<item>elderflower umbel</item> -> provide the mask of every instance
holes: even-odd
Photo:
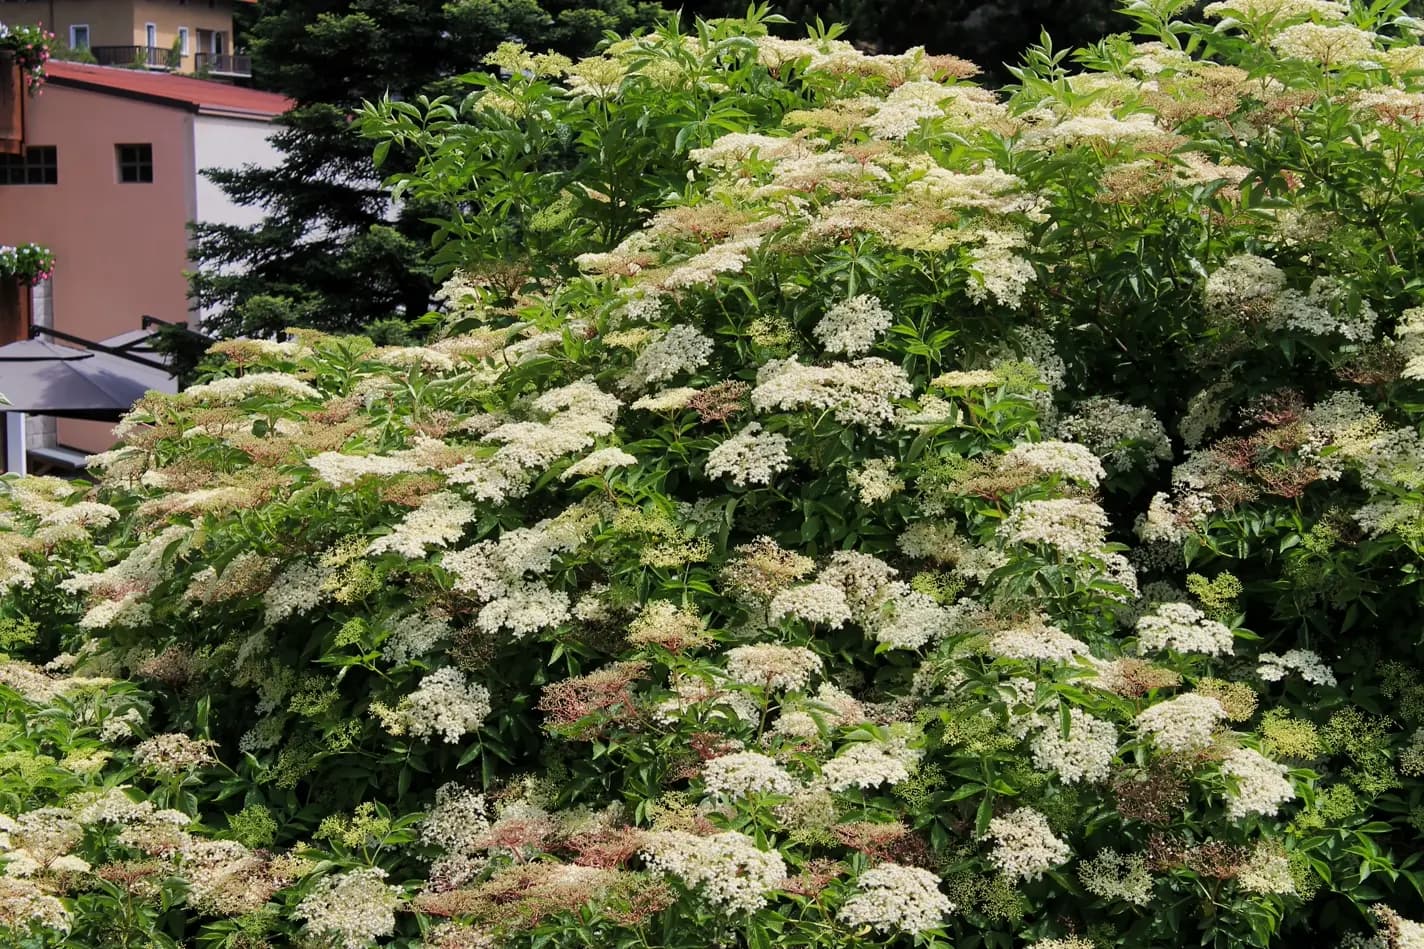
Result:
[[[1188,751],[1208,746],[1217,723],[1226,718],[1226,711],[1217,699],[1189,692],[1152,706],[1136,715],[1136,723],[1141,731],[1152,738],[1159,748],[1170,751]]]
[[[1003,456],[1003,465],[1023,465],[1041,474],[1059,476],[1096,487],[1105,476],[1103,465],[1091,449],[1081,444],[1059,441],[1046,441],[1035,443],[1019,443]]]
[[[830,412],[839,423],[878,431],[892,424],[895,418],[895,399],[910,396],[912,389],[908,377],[899,365],[877,357],[866,357],[850,362],[838,362],[824,367],[803,365],[795,359],[771,360],[759,369],[751,398],[752,406],[762,413],[773,409]]]
[[[732,798],[760,793],[779,794],[791,794],[799,787],[795,779],[768,756],[753,752],[739,752],[712,759],[705,764],[703,770],[703,781],[709,793],[723,797]]]
[[[463,673],[456,668],[447,666],[426,675],[415,691],[404,698],[394,714],[394,721],[403,733],[419,738],[427,738],[438,734],[448,743],[455,743],[465,734],[476,729],[491,712],[489,691],[481,685],[467,681]]]
[[[786,468],[792,460],[787,450],[789,443],[787,438],[779,434],[763,432],[760,424],[753,421],[737,434],[717,445],[709,454],[704,471],[709,478],[731,476],[733,483],[742,488],[750,484],[770,484],[774,475]]]
[[[1300,649],[1291,649],[1282,654],[1268,653],[1261,653],[1258,657],[1257,675],[1263,680],[1272,682],[1282,680],[1290,671],[1298,672],[1307,683],[1331,687],[1337,683],[1336,677],[1318,654],[1310,650]]]
[[[365,949],[378,938],[393,934],[395,927],[395,911],[401,891],[384,883],[386,872],[379,868],[362,868],[344,873],[322,878],[292,913],[293,917],[305,921],[310,932],[328,939],[341,949]]]
[[[839,791],[853,787],[868,788],[901,783],[909,779],[911,770],[917,766],[923,753],[909,747],[906,739],[901,736],[881,741],[855,742],[843,748],[840,753],[822,766],[821,785],[830,790]]]
[[[644,388],[686,372],[691,372],[705,365],[714,348],[713,342],[690,325],[681,324],[671,328],[645,347],[638,356],[625,382],[631,388]]]
[[[851,612],[844,591],[837,587],[824,583],[812,583],[790,588],[777,594],[770,603],[768,617],[772,622],[788,616],[810,623],[837,629],[851,620]]]
[[[1240,748],[1227,753],[1221,767],[1222,773],[1232,780],[1227,793],[1227,813],[1237,821],[1253,814],[1272,818],[1277,814],[1281,805],[1295,799],[1295,790],[1287,775],[1288,768],[1251,749]]]
[[[1164,651],[1170,649],[1180,653],[1196,653],[1215,656],[1231,655],[1233,648],[1233,636],[1231,630],[1222,623],[1209,619],[1197,609],[1186,603],[1171,602],[1159,605],[1151,614],[1141,617],[1137,624],[1139,654]]]
[[[1088,648],[1086,644],[1053,625],[1044,623],[1041,619],[1036,619],[1030,623],[1000,631],[993,636],[987,647],[989,652],[1005,658],[1062,662],[1071,661],[1074,656],[1088,654]]]
[[[1027,881],[1035,880],[1045,871],[1066,862],[1073,854],[1067,843],[1054,835],[1046,817],[1035,809],[1024,807],[990,820],[986,837],[995,841],[995,847],[988,859],[1007,877]]]
[[[905,487],[905,482],[894,474],[895,460],[888,458],[868,459],[861,467],[850,472],[848,477],[851,484],[856,487],[861,504],[872,505],[887,500]]]
[[[1066,554],[1085,554],[1099,553],[1106,542],[1105,533],[1109,520],[1100,506],[1085,500],[1062,498],[1058,499],[1027,501],[1014,507],[998,528],[998,535],[1004,542],[1014,544],[1042,544],[1054,547]]]
[[[1094,717],[1078,708],[1069,710],[1069,733],[1064,737],[1057,718],[1047,722],[1032,741],[1031,749],[1035,766],[1046,771],[1055,771],[1067,784],[1082,781],[1097,782],[1107,777],[1117,750],[1117,730],[1111,723]]]
[[[637,457],[617,447],[609,447],[595,451],[576,462],[563,472],[560,480],[569,480],[576,477],[595,475],[603,475],[616,468],[633,466],[638,463]]]
[[[862,873],[857,882],[857,892],[842,905],[837,915],[842,922],[853,928],[870,927],[882,933],[904,932],[914,934],[937,927],[954,908],[939,889],[940,879],[928,870],[891,863],[882,863]]]
[[[1093,858],[1083,861],[1078,867],[1078,876],[1086,891],[1105,900],[1120,900],[1135,906],[1145,906],[1151,901],[1154,883],[1143,854],[1123,854],[1111,849],[1104,849]]]
[[[683,831],[650,831],[644,835],[644,855],[650,871],[675,876],[689,887],[697,890],[711,903],[732,914],[753,913],[767,904],[766,892],[780,885],[786,877],[786,866],[778,851],[761,851],[752,838],[732,830],[703,838]]]
[[[875,296],[863,294],[838,303],[829,308],[812,332],[827,351],[855,356],[869,351],[880,336],[893,323],[893,316]]]
[[[771,691],[804,690],[813,676],[820,672],[822,665],[820,657],[805,647],[789,647],[772,644],[756,644],[735,647],[726,653],[726,671],[732,679],[743,684],[763,687]]]
[[[450,492],[439,492],[427,498],[419,507],[412,511],[388,534],[373,541],[367,549],[368,554],[376,555],[386,552],[393,552],[410,559],[423,558],[427,547],[445,547],[463,535],[465,525],[475,518],[477,513],[475,506]]]

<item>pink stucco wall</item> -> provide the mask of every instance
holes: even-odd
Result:
[[[193,114],[186,110],[51,84],[38,99],[26,102],[26,144],[57,147],[58,185],[0,186],[0,243],[37,242],[51,247],[57,260],[53,283],[54,328],[94,340],[138,328],[145,313],[170,321],[188,319],[187,285],[183,273],[188,264],[187,222],[194,219]],[[150,143],[154,154],[154,183],[119,183],[115,145]],[[62,422],[60,440],[87,450],[101,450],[111,442],[106,424]]]
[[[57,147],[58,185],[0,186],[0,242],[34,241],[51,247],[58,259],[53,283],[55,328],[94,339],[136,329],[145,312],[169,321],[188,318],[185,277],[188,247],[186,222],[194,218],[193,114],[181,109],[52,85],[26,106],[26,145]],[[116,144],[152,143],[155,169],[153,184],[120,184],[115,149]]]

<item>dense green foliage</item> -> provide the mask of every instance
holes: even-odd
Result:
[[[292,98],[296,108],[279,119],[275,141],[284,162],[272,170],[249,167],[209,171],[209,175],[236,203],[261,207],[265,216],[257,227],[203,223],[194,227],[192,293],[195,303],[218,311],[205,327],[215,334],[269,333],[289,324],[350,331],[385,320],[410,321],[427,314],[434,285],[426,260],[430,228],[423,221],[428,209],[393,205],[371,172],[370,149],[351,124],[361,100],[388,94],[410,97],[439,87],[449,76],[479,67],[484,54],[513,35],[576,54],[590,51],[605,31],[649,23],[660,8],[642,0],[545,0],[432,2],[427,0],[265,0],[247,33],[258,83]]]
[[[469,76],[469,96],[371,104],[363,119],[404,200],[470,210],[436,222],[444,323],[422,347],[300,331],[284,342],[235,340],[215,346],[202,385],[140,403],[90,486],[37,478],[0,481],[0,835],[0,920],[22,945],[264,947],[866,947],[1417,946],[1424,935],[1424,694],[1419,567],[1424,535],[1424,302],[1421,297],[1424,51],[1400,4],[1361,9],[1322,0],[1238,0],[1184,21],[1175,0],[1142,0],[1128,9],[1141,31],[1065,56],[1035,50],[1005,96],[979,88],[956,58],[863,54],[834,39],[774,39],[763,14],[618,42],[578,63],[506,44],[494,54],[507,77]]]
[[[774,5],[777,11],[799,26],[812,27],[818,21],[844,25],[844,38],[875,52],[898,52],[920,46],[933,53],[954,54],[980,64],[989,80],[997,83],[1009,80],[1009,68],[1019,61],[1024,51],[1040,42],[1041,34],[1046,31],[1060,47],[1073,48],[1095,42],[1110,33],[1128,29],[1132,22],[1119,14],[1114,0],[788,0]],[[703,17],[741,15],[748,5],[738,0],[692,0],[672,6]]]

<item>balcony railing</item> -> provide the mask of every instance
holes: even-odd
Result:
[[[252,75],[250,54],[219,54],[199,52],[195,54],[195,71],[201,74],[205,73],[214,75],[248,77]]]
[[[135,46],[91,46],[90,51],[99,65],[158,70],[173,70],[181,67],[181,56],[171,49],[157,47]]]

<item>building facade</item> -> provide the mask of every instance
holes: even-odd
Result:
[[[200,74],[220,78],[251,76],[250,58],[234,49],[233,11],[237,3],[253,3],[257,0],[0,0],[0,23],[43,25],[54,33],[58,41],[75,50],[88,50],[98,64]]]
[[[0,155],[0,244],[38,243],[55,252],[55,274],[29,295],[27,321],[92,341],[138,329],[144,315],[170,322],[200,322],[202,316],[191,308],[187,292],[190,222],[248,225],[262,210],[235,205],[200,172],[210,167],[275,166],[282,156],[269,141],[273,120],[293,104],[285,97],[221,83],[157,72],[52,62],[44,94],[25,101],[23,147],[19,155]],[[108,426],[61,420],[55,435],[60,442],[91,451],[109,447]]]

